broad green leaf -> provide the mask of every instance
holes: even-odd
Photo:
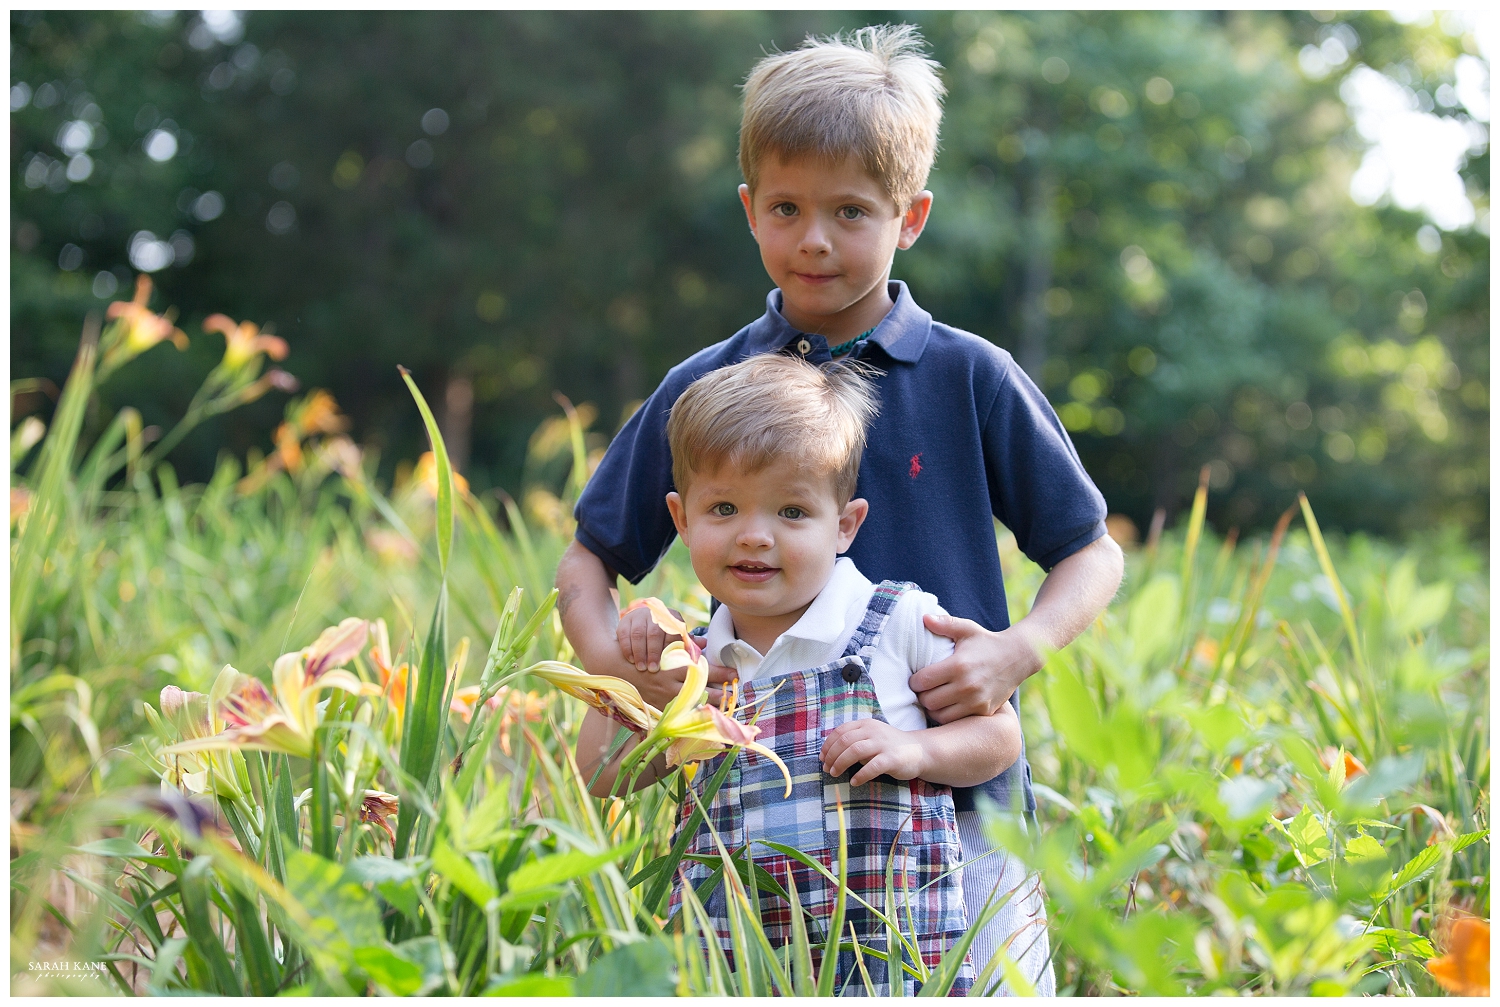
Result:
[[[452,850],[445,842],[440,842],[434,847],[432,855],[433,868],[438,874],[465,894],[469,899],[482,908],[487,906],[499,895],[495,889],[466,858]]]
[[[398,955],[387,947],[376,946],[359,948],[354,951],[354,961],[363,972],[386,992],[396,996],[409,996],[417,994],[423,984],[423,972],[419,966]]]
[[[598,959],[575,982],[573,995],[598,997],[615,996],[668,997],[676,994],[677,964],[671,949],[661,938],[621,946]]]
[[[1054,727],[1061,733],[1069,748],[1088,764],[1103,765],[1110,761],[1109,745],[1094,698],[1080,679],[1071,662],[1063,656],[1050,662],[1046,675],[1046,691],[1050,716]]]
[[[385,936],[380,921],[378,906],[370,893],[338,864],[310,853],[293,849],[287,851],[287,890],[311,916],[311,936],[320,942],[322,951],[335,958],[350,962],[354,948],[382,945]]]
[[[522,866],[511,873],[507,883],[508,892],[515,894],[561,884],[591,873],[610,863],[629,855],[640,845],[639,841],[628,846],[593,854],[577,851],[550,855]]]
[[[1377,945],[1390,954],[1403,952],[1421,958],[1435,957],[1436,953],[1429,939],[1406,930],[1394,928],[1373,928],[1367,934],[1375,938]]]
[[[1489,830],[1482,830],[1461,835],[1450,841],[1450,848],[1452,852],[1456,853],[1482,840],[1488,840]]]
[[[1149,662],[1176,639],[1178,631],[1181,595],[1178,579],[1170,574],[1159,574],[1151,579],[1131,601],[1127,621],[1127,635],[1131,641],[1133,659],[1143,664]]]
[[[1260,817],[1268,808],[1283,788],[1276,781],[1241,775],[1224,781],[1218,788],[1218,794],[1232,820],[1241,821]]]
[[[564,976],[550,977],[539,973],[516,976],[499,976],[483,991],[482,996],[492,997],[567,997],[573,995],[575,980],[571,977]],[[619,991],[617,995],[629,995],[627,991]]]
[[[1394,874],[1389,886],[1383,894],[1393,893],[1420,880],[1436,868],[1447,851],[1444,844],[1439,843],[1422,849]]]
[[[1349,859],[1372,859],[1385,858],[1388,854],[1373,837],[1366,835],[1361,835],[1347,842],[1345,849],[1345,856]]]

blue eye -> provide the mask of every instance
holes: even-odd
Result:
[[[737,512],[735,507],[732,503],[722,502],[710,507],[710,512],[716,516],[725,517],[731,516]]]
[[[804,512],[801,508],[795,507],[786,507],[780,512],[782,517],[791,520],[797,520],[805,516]]]

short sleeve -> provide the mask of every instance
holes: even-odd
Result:
[[[1105,500],[1086,472],[1071,441],[1044,395],[1012,359],[1006,358],[1001,384],[983,420],[982,435],[993,514],[1013,532],[1022,551],[1045,571],[1105,534]]]
[[[925,627],[924,616],[929,615],[945,616],[949,614],[932,594],[921,591],[907,591],[902,597],[893,611],[891,618],[899,622],[905,651],[903,656],[911,673],[915,673],[952,655],[955,648],[954,641],[931,632]]]
[[[665,429],[669,411],[681,390],[670,376],[635,413],[613,440],[575,506],[576,538],[603,562],[632,583],[637,583],[656,566],[676,535],[665,498],[672,491],[671,456]]]

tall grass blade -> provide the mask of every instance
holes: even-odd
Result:
[[[33,471],[31,504],[18,540],[11,569],[11,655],[12,681],[20,669],[21,648],[44,563],[52,550],[51,546],[62,527],[67,487],[87,405],[93,389],[100,319],[91,314],[86,321],[79,349]]]
[[[442,436],[432,412],[408,371],[403,367],[399,367],[400,372],[418,406],[432,446],[436,464],[437,493],[436,504],[436,527],[441,575],[446,579],[454,528],[454,483],[451,465]]]
[[[1299,492],[1298,499],[1310,537],[1322,571],[1334,590],[1355,661],[1363,668],[1364,662],[1359,632],[1347,594],[1337,574],[1316,518],[1305,493]]]

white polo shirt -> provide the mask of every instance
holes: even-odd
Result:
[[[776,639],[764,656],[743,640],[735,638],[731,611],[721,604],[709,622],[704,651],[712,663],[736,669],[744,682],[821,666],[839,658],[863,619],[875,586],[847,557],[836,560],[830,579],[797,623]],[[910,675],[953,654],[954,641],[931,633],[922,622],[926,614],[947,614],[932,594],[909,590],[899,599],[887,619],[868,668],[883,715],[896,728],[911,731],[927,727],[926,717],[909,682]]]

